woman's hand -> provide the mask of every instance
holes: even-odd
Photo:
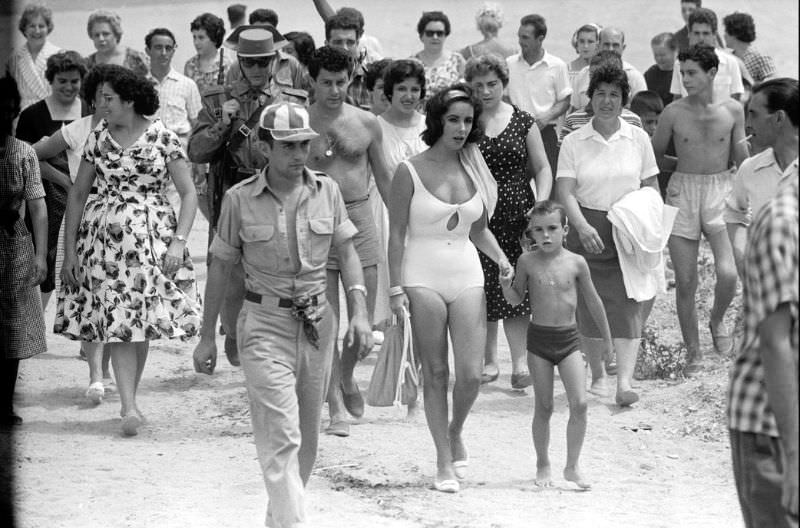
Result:
[[[407,295],[404,293],[400,293],[390,297],[390,307],[393,313],[401,320],[403,316],[403,309],[408,311],[409,307],[409,301]]]
[[[499,275],[499,279],[501,283],[505,282],[510,285],[513,279],[514,275],[514,269],[511,265],[507,258],[503,257],[498,260]]]
[[[62,264],[61,273],[61,282],[73,288],[79,287],[81,278],[78,265],[77,258],[72,254],[66,253]]]
[[[588,253],[599,254],[604,250],[604,245],[596,229],[590,225],[587,224],[578,230],[579,238],[584,248]]]
[[[164,261],[162,265],[162,270],[165,275],[170,276],[174,275],[181,266],[183,262],[185,245],[185,242],[173,238],[164,257]]]
[[[36,286],[40,284],[45,280],[47,273],[47,264],[45,255],[39,256],[37,255],[34,260],[34,264],[31,277],[30,286]]]

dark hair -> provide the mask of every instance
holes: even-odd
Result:
[[[539,37],[546,37],[547,31],[547,27],[545,18],[540,15],[536,14],[531,14],[525,16],[521,18],[520,22],[520,26],[530,25],[534,26],[534,36],[538,38]]]
[[[595,91],[601,83],[615,85],[622,91],[622,106],[626,106],[629,98],[630,89],[627,75],[621,67],[608,63],[603,63],[594,70],[591,71],[589,86],[586,93],[590,100],[593,96]]]
[[[378,61],[371,63],[365,67],[364,82],[368,91],[373,91],[378,79],[382,79],[387,68],[392,61],[390,58],[385,58]]]
[[[767,80],[753,87],[751,98],[758,93],[763,93],[766,98],[766,106],[770,113],[772,113],[782,110],[787,114],[793,126],[797,128],[800,121],[800,94],[798,86],[798,80],[784,77]]]
[[[316,80],[320,70],[324,69],[330,72],[337,72],[346,71],[349,78],[352,74],[355,66],[355,62],[351,55],[343,50],[326,45],[319,48],[312,53],[308,66],[309,73],[312,79]]]
[[[105,77],[108,75],[108,71],[119,67],[119,66],[108,64],[98,64],[91,68],[83,79],[81,86],[81,97],[91,106],[93,106],[95,101],[95,97],[98,87],[102,85],[105,81]]]
[[[205,31],[211,41],[212,40],[217,48],[221,47],[225,34],[225,28],[224,21],[220,18],[210,13],[203,13],[195,18],[190,24],[190,31],[205,30]]]
[[[753,42],[756,38],[756,33],[754,21],[752,16],[746,13],[735,12],[735,13],[728,15],[723,18],[726,33],[745,43]]]
[[[36,17],[41,16],[45,23],[48,29],[48,35],[53,31],[54,25],[52,19],[52,13],[51,9],[42,4],[30,4],[25,7],[21,16],[18,26],[20,31],[24,36],[25,30],[30,22]]]
[[[75,51],[61,51],[47,58],[45,76],[48,82],[52,83],[56,74],[72,71],[77,71],[82,79],[87,71],[85,62],[81,55]]]
[[[546,200],[537,201],[535,205],[526,213],[526,216],[529,220],[529,226],[532,219],[537,216],[543,216],[558,212],[559,214],[562,227],[566,227],[567,223],[567,217],[565,207],[560,203],[554,200],[550,200],[546,199]]]
[[[686,3],[691,3],[695,4],[697,8],[703,7],[702,6],[702,0],[680,0],[680,2],[681,4]]]
[[[493,54],[473,56],[466,63],[464,76],[468,83],[476,76],[486,75],[494,72],[504,87],[508,86],[509,76],[507,64],[505,60]]]
[[[19,115],[21,106],[21,97],[15,80],[10,76],[0,77],[0,107],[3,111],[0,114],[0,138],[5,138],[11,135],[14,120]],[[10,112],[6,113],[6,108],[10,109]],[[7,107],[5,106],[9,103],[12,103]]]
[[[107,23],[111,29],[112,32],[115,36],[118,43],[122,37],[121,18],[117,13],[110,11],[100,9],[95,11],[90,14],[87,23],[87,32],[89,37],[91,38],[92,29],[95,24],[102,23]]]
[[[630,106],[631,111],[641,117],[645,112],[652,112],[658,115],[663,111],[664,107],[662,99],[656,92],[650,90],[638,91],[633,97]]]
[[[465,102],[471,105],[474,110],[472,128],[466,139],[466,143],[475,143],[484,135],[479,120],[482,109],[482,105],[479,99],[475,97],[470,86],[465,83],[455,83],[439,91],[428,100],[425,107],[425,120],[426,128],[421,135],[422,140],[429,146],[433,146],[442,136],[444,129],[444,117],[452,104],[456,102]]]
[[[261,9],[257,9],[250,13],[248,20],[251,25],[262,23],[268,23],[275,27],[277,27],[279,19],[278,14],[274,10],[270,9],[263,8]]]
[[[284,38],[288,41],[292,42],[299,61],[299,62],[307,67],[312,54],[316,48],[316,46],[312,36],[306,32],[296,31],[292,31],[284,34]]]
[[[687,28],[691,31],[693,24],[705,24],[709,25],[713,33],[717,33],[718,23],[716,14],[710,9],[698,7],[695,11],[690,14],[687,23]]]
[[[606,63],[622,68],[623,64],[621,56],[619,53],[613,50],[601,50],[591,58],[589,62],[590,69],[600,65]]]
[[[133,102],[133,108],[134,112],[140,115],[146,116],[154,114],[159,109],[159,99],[157,91],[152,82],[143,76],[135,73],[131,70],[122,66],[110,65],[103,76],[102,82],[109,84],[122,101],[129,101]]]
[[[351,13],[347,12],[344,13],[338,12],[329,18],[325,23],[325,34],[326,40],[330,39],[331,30],[353,30],[356,34],[356,39],[360,39],[363,33],[363,24],[360,24],[358,18]]]
[[[232,25],[239,23],[243,21],[245,17],[247,6],[240,4],[233,4],[227,7],[227,14],[229,22]]]
[[[677,44],[672,33],[667,32],[663,32],[656,35],[651,39],[651,46],[665,46],[674,51],[677,50]]]
[[[417,31],[419,36],[422,36],[428,24],[432,22],[439,22],[443,23],[444,27],[445,36],[449,36],[451,32],[451,25],[448,17],[442,11],[428,11],[423,13],[417,24]]]
[[[148,50],[151,45],[153,38],[157,36],[164,36],[168,37],[173,41],[173,45],[177,43],[174,35],[168,28],[159,27],[152,30],[146,35],[145,40],[145,45]]]
[[[403,59],[393,61],[385,70],[383,75],[384,85],[383,90],[384,94],[390,102],[392,98],[394,85],[401,83],[406,79],[413,78],[417,80],[420,86],[420,99],[424,100],[426,93],[426,83],[424,67],[418,60],[412,59]]]
[[[714,47],[707,44],[701,43],[689,47],[688,49],[680,52],[678,56],[679,63],[687,60],[691,60],[699,64],[704,71],[707,72],[712,68],[718,68],[719,64],[719,58],[715,52]]]
[[[357,9],[350,7],[342,7],[336,11],[336,14],[350,17],[354,19],[358,25],[357,34],[360,37],[363,33],[365,24],[365,20],[363,14]]]

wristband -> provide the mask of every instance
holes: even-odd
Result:
[[[406,293],[405,292],[403,286],[391,286],[389,290],[389,296],[392,297]]]
[[[362,292],[365,297],[367,297],[367,290],[366,286],[359,284],[355,284],[350,286],[346,290],[348,294],[353,291],[358,291]]]

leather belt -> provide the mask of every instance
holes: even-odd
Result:
[[[280,298],[259,294],[248,290],[245,293],[244,299],[261,305],[263,298],[273,298],[278,300],[277,306],[281,308],[291,308],[294,304],[293,299],[284,298]],[[319,302],[319,295],[314,295],[309,298],[312,306],[317,306]]]

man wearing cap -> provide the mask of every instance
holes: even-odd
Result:
[[[324,46],[314,51],[308,65],[316,100],[309,108],[310,124],[321,135],[312,141],[308,167],[323,171],[339,184],[351,220],[358,230],[354,238],[368,292],[369,314],[373,312],[377,282],[377,264],[385,258],[368,198],[371,172],[383,200],[388,203],[391,178],[385,162],[382,145],[382,130],[375,116],[345,102],[354,64],[353,56],[338,48]],[[340,358],[335,354],[328,401],[331,419],[327,433],[342,436],[349,436],[349,425],[345,418],[347,412],[358,418],[364,413],[364,402],[353,376],[353,370],[358,359],[357,350],[345,345]],[[338,312],[339,275],[342,266],[333,250],[328,263],[328,297],[334,310]]]
[[[300,100],[305,92],[284,87],[272,73],[271,66],[279,48],[285,45],[274,41],[273,33],[264,27],[244,29],[239,35],[237,54],[241,77],[222,86],[210,89],[203,95],[203,107],[198,116],[198,121],[189,139],[188,154],[193,163],[210,163],[207,194],[210,226],[209,243],[216,226],[223,195],[233,185],[251,176],[266,165],[267,158],[262,149],[256,147],[257,135],[255,131],[261,111],[275,100]],[[221,316],[226,338],[225,350],[231,363],[238,366],[236,346],[236,318],[242,303],[244,293],[241,266],[233,266],[231,282]]]
[[[238,343],[249,399],[256,447],[269,499],[267,525],[277,527],[304,527],[304,490],[315,461],[321,410],[325,396],[335,338],[334,313],[326,299],[326,265],[330,248],[336,247],[352,316],[345,341],[365,354],[372,346],[361,267],[351,239],[357,230],[349,219],[339,187],[333,179],[305,167],[312,139],[319,135],[312,129],[304,106],[283,102],[268,106],[261,115],[257,136],[270,165],[231,188],[224,198],[214,239],[209,250],[212,256],[206,288],[204,318],[200,342],[194,352],[195,371],[212,374],[216,363],[215,324],[232,267],[239,261],[245,270],[246,297],[238,321]]]

